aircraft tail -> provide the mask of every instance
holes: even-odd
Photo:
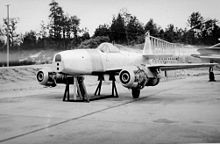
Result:
[[[171,54],[167,54],[163,53],[163,51],[158,52],[160,53],[155,53],[154,55],[153,51],[153,47],[152,44],[155,44],[156,43],[151,43],[151,41],[150,37],[152,38],[153,41],[157,41],[158,44],[160,42],[161,43],[165,43],[167,44],[165,45],[169,45],[167,43],[171,44],[170,43],[160,39],[153,37],[150,36],[150,33],[148,31],[145,35],[145,41],[142,56],[143,54],[143,57],[150,59],[161,57],[167,58],[165,57],[169,57],[173,56]],[[159,45],[157,44],[156,46],[157,46]],[[155,46],[156,45],[154,45],[154,48]],[[163,44],[164,46],[165,44]],[[160,45],[161,46],[162,44]]]
[[[146,32],[145,37],[145,42],[143,50],[143,55],[153,55],[151,43],[150,38],[150,33],[148,32]]]

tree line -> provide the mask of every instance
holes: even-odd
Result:
[[[111,24],[101,24],[95,29],[94,34],[90,36],[87,28],[80,28],[80,19],[75,15],[71,16],[67,14],[65,14],[63,8],[54,0],[49,3],[50,10],[49,8],[50,13],[48,17],[50,23],[46,24],[42,21],[40,25],[41,27],[40,31],[36,32],[32,30],[24,34],[16,34],[16,27],[19,22],[19,18],[11,18],[9,22],[9,27],[10,47],[17,49],[25,49],[50,48],[63,49],[84,48],[92,48],[97,47],[100,43],[105,42],[110,42],[128,45],[132,45],[142,43],[144,42],[144,35],[148,30],[151,35],[174,43],[178,43],[198,45],[211,45],[217,43],[220,36],[220,28],[216,19],[207,19],[202,16],[199,12],[193,12],[187,20],[188,28],[184,28],[184,29],[176,27],[172,24],[170,24],[164,29],[157,25],[152,18],[145,24],[139,21],[137,17],[129,13],[127,10],[123,9],[115,16],[114,15],[112,19]],[[4,19],[4,23],[2,27],[0,27],[0,47],[2,48],[6,47],[3,37],[5,37],[7,33],[7,21],[8,20]]]

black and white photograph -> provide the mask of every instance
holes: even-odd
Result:
[[[220,0],[215,0],[0,0],[0,144],[149,144],[204,143],[220,143]]]

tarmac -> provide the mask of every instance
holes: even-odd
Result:
[[[133,99],[129,90],[117,83],[119,98],[111,98],[98,100],[87,103],[78,102],[76,103],[62,101],[64,86],[53,88],[35,88],[5,91],[0,91],[0,143],[15,144],[59,144],[63,143],[68,144],[123,144],[162,143],[220,143],[220,75],[216,75],[216,82],[208,82],[208,75],[199,75],[197,76],[191,76],[180,79],[165,80],[154,87],[145,87],[141,92],[141,96],[137,99]],[[111,94],[111,87],[108,82],[103,87],[102,94]],[[86,87],[89,93],[94,93],[96,86],[91,85]],[[27,85],[31,85],[29,82]]]

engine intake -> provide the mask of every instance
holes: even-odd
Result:
[[[120,74],[119,72],[119,77],[120,81],[124,87],[131,88],[141,89],[145,87],[143,86],[154,86],[158,84],[160,79],[158,76],[158,73],[150,70],[148,68],[141,66],[139,67],[131,67],[121,70]]]
[[[123,86],[129,88],[133,88],[142,89],[144,87],[148,80],[147,74],[144,70],[143,68],[139,67],[129,67],[131,68],[124,69],[120,72],[119,77],[120,80]]]

